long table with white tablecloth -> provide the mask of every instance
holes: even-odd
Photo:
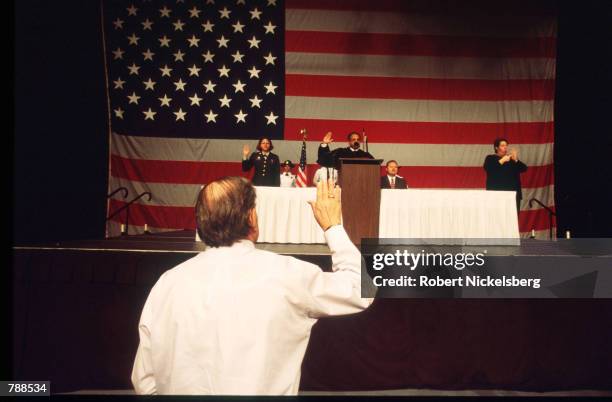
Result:
[[[519,233],[515,199],[515,193],[511,191],[463,190],[444,190],[422,189],[391,190],[383,189],[381,195],[379,238],[419,239],[423,238],[464,239],[519,239]],[[316,198],[316,188],[291,188],[257,187],[257,212],[260,232],[258,242],[267,243],[299,243],[306,244],[325,243],[323,232],[318,226],[314,218],[308,201]],[[360,214],[367,214],[369,211],[355,211]]]

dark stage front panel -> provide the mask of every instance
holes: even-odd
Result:
[[[560,300],[478,300],[380,299],[366,311],[356,315],[322,319],[315,325],[303,365],[301,390],[363,390],[409,388],[547,390],[578,389],[612,389],[612,299]],[[87,389],[123,389],[131,387],[130,374],[138,342],[137,326],[140,313],[150,289],[162,273],[194,255],[198,248],[175,238],[171,241],[158,243],[147,250],[138,239],[126,240],[125,248],[113,247],[113,241],[95,243],[62,245],[66,249],[14,249],[14,285],[13,360],[15,379],[51,380],[53,392]],[[297,257],[329,268],[331,262],[328,254],[302,254]]]

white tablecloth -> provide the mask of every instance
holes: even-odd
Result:
[[[461,239],[516,239],[518,245],[519,233],[514,192],[475,190],[442,190],[409,189],[405,190],[382,190],[381,199],[379,238],[425,239],[430,238]],[[257,195],[257,210],[260,233],[258,241],[265,243],[325,243],[324,235],[314,219],[311,208],[307,201],[316,199],[316,188],[290,188],[256,187]]]
[[[307,201],[316,199],[316,188],[293,188],[255,187],[257,195],[256,209],[258,217],[259,231],[258,242],[269,243],[325,243],[324,233],[315,221],[311,207]]]
[[[408,189],[406,190],[382,190],[379,227],[379,238],[427,239],[436,238],[461,239],[491,239],[493,244],[518,244],[518,242],[495,242],[494,239],[520,239],[516,209],[515,192],[509,191]]]

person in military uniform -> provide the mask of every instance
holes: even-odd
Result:
[[[273,148],[272,141],[267,137],[261,137],[258,142],[257,148],[257,152],[253,152],[249,157],[250,150],[248,145],[243,145],[243,150],[242,171],[247,172],[254,167],[254,173],[252,179],[253,186],[263,186],[280,187],[280,161],[278,156],[271,152]]]
[[[280,175],[280,187],[296,187],[296,176],[290,172],[294,165],[290,160],[285,160],[282,165],[282,172]]]
[[[348,145],[350,146],[343,148],[338,148],[331,152],[329,145],[333,142],[332,133],[328,132],[323,139],[323,141],[319,147],[318,152],[318,162],[321,166],[339,169],[340,158],[365,158],[374,159],[374,157],[368,152],[361,150],[360,147],[361,135],[356,132],[352,132],[347,135]]]

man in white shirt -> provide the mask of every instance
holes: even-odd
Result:
[[[210,183],[201,190],[196,206],[196,221],[199,237],[210,247],[195,257],[164,273],[152,289],[144,307],[139,324],[140,343],[133,366],[132,381],[137,394],[296,395],[299,389],[300,369],[312,327],[319,317],[357,313],[368,307],[373,300],[361,298],[360,253],[350,240],[341,224],[341,190],[330,181],[318,183],[316,201],[311,202],[315,218],[322,229],[332,254],[333,272],[323,272],[318,266],[294,258],[256,249],[254,244],[258,236],[258,223],[255,208],[255,189],[248,180],[238,177],[228,177]]]
[[[337,183],[338,177],[338,173],[337,169],[330,167],[321,166],[315,173],[313,177],[313,183],[315,186],[322,181],[327,181],[330,177],[334,183]]]

